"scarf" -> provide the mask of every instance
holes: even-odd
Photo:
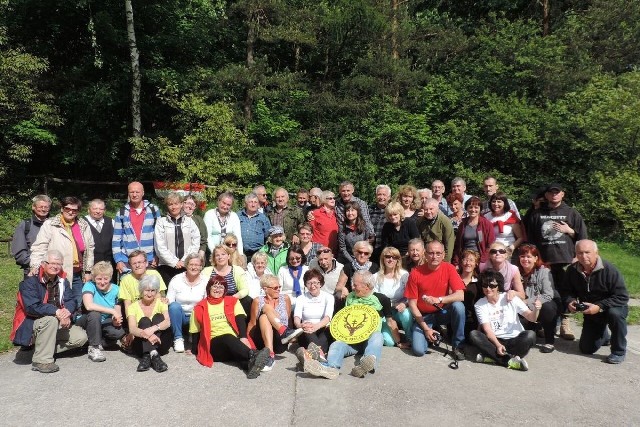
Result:
[[[367,261],[364,265],[360,265],[355,259],[351,262],[354,272],[357,271],[364,270],[368,271],[370,268],[372,264],[372,262],[371,261]]]
[[[504,221],[500,221],[500,220],[493,221],[493,224],[497,226],[498,228],[498,232],[502,234],[504,232],[503,230],[505,225],[517,224],[518,220],[516,216],[510,211],[508,216]]]
[[[288,267],[289,272],[291,276],[293,279],[293,292],[294,290],[296,296],[301,296],[300,278],[302,270],[302,265],[299,265],[299,266],[295,268],[291,267]],[[296,271],[298,275],[293,275],[294,271]]]
[[[60,220],[63,227],[71,239],[74,243],[73,248],[73,266],[77,268],[77,267],[81,267],[80,262],[80,254],[85,251],[85,247],[79,224],[76,220],[71,224],[67,223],[64,218],[62,214],[60,214]]]
[[[373,307],[377,311],[382,310],[382,305],[377,297],[372,292],[369,296],[363,297],[357,297],[355,293],[356,292],[352,292],[347,296],[345,306],[355,305],[359,304],[361,305],[365,305]]]
[[[221,303],[224,299],[224,294],[222,297],[216,298],[209,296],[206,298],[208,303],[212,305],[215,305]]]

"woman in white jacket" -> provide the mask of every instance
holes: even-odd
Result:
[[[237,249],[240,254],[243,254],[243,246],[241,229],[239,217],[235,212],[231,211],[234,199],[233,193],[225,192],[218,197],[216,208],[208,210],[205,214],[203,219],[207,229],[207,242],[209,250],[213,251],[213,248],[222,243],[225,237],[229,233],[233,233],[237,238]]]

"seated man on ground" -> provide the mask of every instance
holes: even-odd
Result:
[[[377,324],[372,334],[362,342],[351,344],[338,340],[332,343],[329,349],[326,364],[316,358],[307,358],[304,362],[304,371],[314,376],[330,379],[336,379],[345,357],[359,354],[362,355],[359,364],[355,365],[351,372],[354,377],[363,378],[368,373],[373,373],[379,364],[384,340],[381,332],[382,326],[382,318],[392,319],[392,313],[390,300],[382,294],[374,293],[373,289],[375,284],[372,273],[365,270],[357,270],[352,277],[352,286],[353,290],[346,298],[345,307],[357,305],[363,305],[373,307],[380,317],[375,320]]]
[[[264,372],[272,370],[275,363],[275,354],[280,354],[287,350],[289,342],[304,332],[302,328],[294,329],[290,328],[292,307],[291,301],[287,295],[281,294],[281,286],[276,276],[265,273],[259,281],[264,293],[253,300],[248,331],[249,336],[257,348],[261,349],[265,347],[269,349],[269,358],[263,369]]]
[[[113,274],[113,268],[110,262],[100,261],[93,266],[92,271],[93,280],[85,283],[82,290],[82,299],[85,313],[76,321],[76,325],[83,327],[86,331],[89,341],[88,358],[95,362],[101,362],[107,360],[102,351],[106,346],[115,344],[116,341],[124,336],[123,319],[121,307],[117,302],[119,287],[111,282]]]
[[[611,353],[606,359],[607,363],[618,364],[624,361],[626,352],[626,344],[628,305],[629,296],[622,276],[614,266],[600,257],[596,243],[585,239],[577,242],[575,246],[577,261],[567,269],[566,278],[566,284],[569,294],[569,303],[568,307],[571,312],[581,311],[584,315],[584,322],[579,344],[580,352],[587,354],[593,354],[610,339]],[[610,337],[607,331],[607,325],[611,333]]]
[[[501,273],[493,271],[486,271],[480,274],[479,282],[485,297],[480,299],[475,305],[475,310],[481,330],[474,330],[470,332],[470,340],[480,351],[477,357],[477,362],[497,363],[508,368],[524,371],[528,370],[528,365],[524,358],[535,343],[536,335],[534,331],[524,329],[517,315],[521,315],[530,322],[535,322],[539,311],[542,305],[540,299],[535,299],[533,312],[517,295],[510,302],[504,290],[504,278]]]
[[[54,355],[75,348],[83,346],[87,341],[87,336],[83,328],[71,323],[73,313],[76,309],[76,300],[72,294],[70,282],[66,278],[62,270],[63,262],[63,254],[59,251],[54,249],[48,251],[36,275],[28,277],[20,283],[18,292],[12,332],[10,338],[14,344],[24,346],[36,345],[32,360],[32,370],[47,373],[57,372],[59,367],[54,360]]]

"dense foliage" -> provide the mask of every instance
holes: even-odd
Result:
[[[567,200],[583,213],[593,234],[621,236],[640,243],[640,160],[640,68],[640,2],[620,0],[408,0],[180,0],[122,1],[0,0],[0,165],[3,182],[31,182],[24,177],[44,174],[81,179],[143,179],[194,180],[213,185],[212,193],[228,187],[241,193],[256,182],[295,188],[314,185],[332,189],[343,179],[353,179],[360,194],[370,200],[376,183],[428,185],[434,179],[467,178],[470,193],[480,194],[482,177],[488,173],[497,175],[502,188],[525,209],[531,189],[552,180],[567,184]],[[132,4],[136,46],[140,56],[142,137],[132,138],[130,41],[124,3]]]

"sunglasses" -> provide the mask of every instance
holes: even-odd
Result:
[[[231,248],[236,248],[238,246],[237,243],[229,243],[225,245]]]
[[[330,253],[332,252],[331,249],[325,248],[324,249],[320,249],[316,252],[319,254]]]
[[[268,286],[264,288],[275,290],[280,290],[281,288],[281,286]]]
[[[326,199],[324,200],[333,200],[336,198],[333,196],[329,196],[324,198]]]
[[[64,212],[69,213],[78,213],[79,209],[76,209],[65,207],[63,209]]]
[[[366,251],[356,251],[357,254],[365,255],[367,256],[371,255],[371,253]]]
[[[493,282],[489,284],[481,284],[482,288],[489,288],[494,289],[498,287],[498,285]]]
[[[398,260],[399,258],[393,255],[390,255],[388,254],[383,256],[385,257],[383,258],[387,259],[391,259]]]
[[[507,253],[506,249],[492,249],[488,252],[493,255],[500,253],[498,254],[505,254]]]
[[[291,257],[290,256],[289,261],[301,261],[302,258],[300,257]]]

